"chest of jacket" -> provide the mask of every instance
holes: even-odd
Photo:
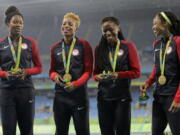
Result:
[[[13,56],[11,51],[10,46],[7,39],[6,39],[0,43],[0,65],[3,71],[4,70],[10,70],[11,67],[15,65],[15,61],[13,60]],[[20,64],[20,68],[29,68],[31,67],[32,57],[32,45],[30,41],[26,39],[23,38],[21,51]],[[16,53],[17,55],[17,50]]]
[[[72,75],[73,79],[74,80],[78,78],[82,75],[84,67],[84,48],[83,44],[79,41],[77,40],[74,47],[72,51],[72,53],[70,61],[70,69],[69,73]],[[65,70],[62,52],[63,48],[62,50],[62,42],[60,42],[57,46],[53,48],[53,53],[52,51],[53,55],[55,64],[55,68],[56,72],[57,72],[62,75],[66,74],[65,73]],[[67,58],[69,51],[69,47],[66,46],[65,52],[66,54],[66,60],[67,62]]]
[[[127,45],[123,44],[121,44],[120,48],[117,55],[116,69],[115,70],[116,72],[129,70],[129,54]],[[101,68],[101,72],[105,71],[103,70],[108,71],[113,71],[112,68],[110,61],[109,55],[107,54],[104,58],[106,62],[105,62]],[[115,47],[112,52],[113,56],[112,54],[113,57],[115,53]]]

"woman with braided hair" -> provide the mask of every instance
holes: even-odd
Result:
[[[99,44],[95,50],[95,60],[94,79],[99,82],[98,87],[98,114],[100,127],[102,135],[130,135],[131,108],[131,102],[130,85],[131,79],[138,78],[140,75],[140,64],[139,59],[137,54],[137,50],[134,44],[130,42],[125,41],[122,32],[120,28],[120,24],[118,19],[110,16],[111,17],[106,17],[102,20],[101,25],[102,33],[102,37]]]
[[[145,84],[140,87],[141,93],[142,94],[146,92],[146,89],[154,83],[155,83],[154,97],[152,115],[152,135],[164,135],[164,131],[168,123],[169,124],[171,131],[173,135],[180,135],[180,127],[179,129],[180,121],[180,110],[179,112],[180,106],[180,22],[176,16],[171,12],[164,11],[166,12],[161,12],[156,15],[153,20],[153,24],[152,29],[154,33],[157,38],[153,43],[154,51],[154,56],[155,62],[153,70],[149,78],[145,83]]]

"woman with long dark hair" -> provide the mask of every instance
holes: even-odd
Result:
[[[167,11],[161,12],[156,15],[153,20],[153,24],[152,29],[154,33],[157,38],[153,43],[155,64],[154,65],[153,71],[149,78],[145,83],[145,84],[140,87],[141,93],[145,93],[148,87],[155,83],[154,98],[153,104],[152,119],[152,135],[164,135],[164,131],[168,123],[173,135],[180,135],[180,127],[179,129],[180,121],[180,110],[179,112],[180,106],[180,20],[171,12]]]
[[[22,31],[24,26],[24,20],[23,16],[15,6],[10,6],[5,13],[6,17],[5,19],[5,23],[7,26],[9,31],[9,35],[0,41],[0,63],[1,71],[0,69],[1,85],[0,84],[1,92],[1,119],[2,123],[3,135],[16,135],[16,126],[18,122],[21,135],[33,135],[33,125],[35,109],[34,104],[34,88],[31,76],[32,75],[38,74],[42,72],[42,66],[39,54],[39,50],[36,43],[32,38],[26,37],[22,35]]]
[[[102,20],[101,25],[102,33],[102,37],[98,45],[95,50],[95,62],[94,75],[94,79],[99,82],[98,89],[98,110],[99,122],[102,135],[130,135],[131,108],[131,102],[130,85],[131,79],[138,78],[140,75],[140,64],[135,45],[129,42],[125,41],[122,32],[120,28],[120,24],[117,18],[113,17],[106,17]]]

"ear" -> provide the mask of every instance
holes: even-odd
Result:
[[[9,27],[10,23],[6,23],[7,27]]]
[[[170,23],[169,25],[166,21],[164,24],[164,25],[167,30],[170,31]]]
[[[79,28],[80,27],[76,27],[75,33],[76,32],[77,32]]]

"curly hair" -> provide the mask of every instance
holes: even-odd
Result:
[[[80,18],[77,14],[70,12],[71,13],[66,13],[64,16],[64,18],[71,18],[76,21],[77,25],[77,27],[79,27],[81,22]]]

